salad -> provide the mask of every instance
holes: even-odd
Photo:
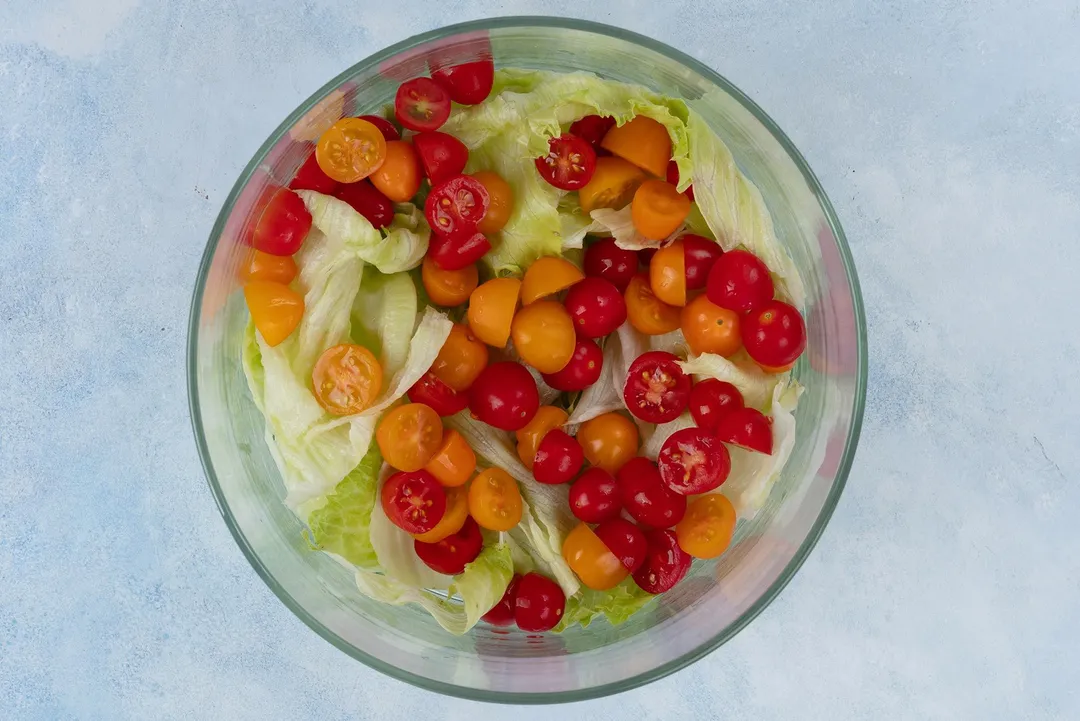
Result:
[[[243,365],[252,398],[266,421],[265,440],[288,491],[284,502],[306,523],[311,545],[354,571],[359,593],[388,604],[419,604],[450,633],[463,634],[481,621],[540,632],[587,625],[601,616],[619,624],[680,582],[696,559],[716,558],[728,549],[738,520],[751,518],[763,506],[795,443],[794,410],[802,389],[788,372],[806,346],[800,278],[776,236],[761,194],[739,171],[727,147],[683,101],[589,74],[495,69],[489,56],[450,66],[431,61],[431,75],[402,83],[391,114],[341,117],[318,128],[312,152],[289,183],[266,192],[247,240],[253,248],[241,271],[250,319],[243,345]]]

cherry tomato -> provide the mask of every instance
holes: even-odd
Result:
[[[469,327],[462,324],[454,324],[450,332],[430,370],[439,379],[456,392],[463,392],[469,389],[487,365],[489,357],[488,349],[474,334]]]
[[[443,489],[430,474],[421,469],[409,472],[398,472],[389,477],[383,486],[380,495],[382,508],[392,523],[410,534],[420,534],[433,530],[445,514],[447,503],[446,495]]]
[[[389,227],[394,219],[394,210],[392,201],[366,179],[353,183],[340,185],[333,196],[347,203],[355,210],[362,215],[377,229]]]
[[[795,361],[793,361],[783,366],[768,366],[757,363],[755,364],[764,372],[770,374],[778,374],[786,372],[792,369],[795,365]]]
[[[662,480],[669,489],[678,494],[693,495],[708,492],[718,487],[726,480],[731,468],[730,456],[725,446],[707,431],[699,428],[687,428],[675,432],[664,442],[657,460]]]
[[[478,524],[471,518],[467,518],[461,530],[439,541],[432,543],[426,543],[418,540],[414,540],[414,550],[422,562],[436,572],[448,575],[456,575],[464,572],[466,565],[476,559],[483,547],[483,540]]]
[[[435,65],[431,67],[431,77],[448,92],[450,100],[465,105],[474,105],[483,102],[491,92],[494,80],[494,69],[493,62],[489,56],[488,58],[460,64],[444,66]]]
[[[618,247],[613,237],[598,240],[587,247],[584,254],[584,271],[587,276],[598,277],[610,282],[621,291],[625,290],[630,281],[637,272],[638,262],[637,254],[633,251]]]
[[[544,632],[552,629],[561,621],[565,607],[565,596],[560,586],[550,579],[534,572],[523,575],[517,585],[514,607],[514,616],[516,624],[521,630],[529,632]]]
[[[536,413],[539,406],[539,396],[534,379],[522,365],[509,361],[490,364],[483,370],[470,389],[470,408],[474,416],[480,420],[502,430],[514,431],[525,427]]]
[[[600,208],[622,209],[631,202],[637,189],[647,176],[641,169],[622,158],[608,156],[597,158],[595,169],[588,183],[579,190],[579,203],[585,214]]]
[[[272,255],[289,256],[298,251],[310,230],[312,219],[301,198],[292,190],[282,189],[274,193],[265,207],[253,231],[252,242],[254,248]]]
[[[508,626],[514,623],[514,606],[516,598],[517,585],[522,577],[516,573],[511,580],[499,602],[486,613],[482,616],[482,620],[493,625],[500,626]]]
[[[435,543],[461,530],[468,516],[467,491],[464,487],[443,487],[446,495],[446,511],[433,529],[425,533],[417,534],[412,534],[414,539],[426,543]]]
[[[349,415],[361,412],[371,405],[382,388],[383,372],[380,364],[372,352],[365,347],[353,344],[341,344],[325,350],[315,364],[312,375],[313,390],[317,400],[327,413],[337,416]]]
[[[514,209],[514,195],[511,186],[499,175],[491,171],[483,170],[472,174],[473,178],[482,184],[489,196],[489,207],[476,227],[479,231],[486,234],[498,232],[506,225]]]
[[[576,341],[573,321],[563,305],[555,301],[546,300],[536,302],[519,309],[512,321],[511,334],[515,349],[523,361],[542,373],[554,373],[563,369],[569,362],[575,349]]]
[[[478,271],[476,265],[469,265],[456,270],[446,270],[439,267],[429,254],[424,259],[421,271],[421,276],[424,288],[429,298],[434,304],[446,307],[450,307],[460,305],[466,302],[478,283]]]
[[[401,137],[397,128],[388,120],[380,116],[374,115],[361,115],[359,118],[367,121],[376,127],[387,141],[399,140]]]
[[[805,324],[799,311],[791,305],[778,300],[772,300],[751,311],[742,319],[742,340],[750,357],[759,364],[777,370],[792,363],[805,351],[807,341]]]
[[[490,241],[481,232],[463,231],[447,235],[439,234],[432,234],[429,243],[428,257],[439,267],[447,271],[456,271],[471,265],[482,258],[491,248]]]
[[[240,281],[245,282],[256,280],[270,281],[287,285],[295,278],[298,273],[297,265],[291,256],[279,256],[252,249],[247,261],[240,269]]]
[[[683,308],[681,315],[681,329],[688,345],[695,354],[711,353],[727,357],[732,355],[742,347],[739,316],[736,312],[713,304],[706,295],[700,295]]]
[[[453,415],[465,409],[468,404],[468,398],[466,394],[455,391],[444,383],[429,370],[410,388],[407,394],[409,399],[414,403],[421,403],[429,406],[440,416],[444,417]]]
[[[433,475],[440,484],[446,487],[456,487],[464,485],[471,477],[476,467],[476,457],[474,452],[462,436],[455,430],[445,428],[442,441],[434,456],[425,464],[424,468]]]
[[[610,473],[600,468],[589,468],[571,486],[569,490],[569,500],[571,512],[580,520],[589,523],[597,523],[618,516],[621,510],[621,504],[619,487]]]
[[[658,299],[666,304],[680,307],[686,305],[687,295],[685,261],[682,242],[677,239],[672,243],[657,250],[650,261],[649,268],[650,287]]]
[[[657,121],[645,116],[636,116],[625,124],[610,129],[601,142],[601,147],[658,177],[666,177],[667,166],[672,154],[672,143],[667,129]]]
[[[550,139],[548,154],[534,160],[539,174],[550,184],[559,189],[571,191],[580,189],[588,183],[594,173],[597,159],[595,151],[584,139],[568,134],[564,134],[559,137]]]
[[[682,550],[694,557],[706,559],[721,555],[728,547],[733,537],[736,523],[736,512],[730,500],[720,494],[709,494],[693,499],[689,502],[685,517],[675,528],[678,544]]]
[[[254,325],[267,344],[272,347],[281,343],[294,331],[301,321],[304,311],[304,301],[302,296],[284,284],[270,281],[256,280],[247,283],[244,287],[244,297]]]
[[[556,485],[568,482],[577,474],[584,462],[583,450],[574,438],[561,429],[554,429],[543,437],[538,447],[532,469],[535,479],[540,483]]]
[[[385,159],[387,142],[378,128],[368,121],[357,118],[344,118],[337,121],[321,135],[316,146],[316,156],[318,165],[327,176],[340,183],[353,183],[367,177],[382,165]]]
[[[451,100],[447,92],[437,83],[429,78],[420,77],[404,82],[397,90],[394,106],[396,119],[403,127],[417,132],[436,130],[448,119],[451,108]]]
[[[443,430],[441,420],[436,412],[430,407],[420,403],[411,403],[394,408],[383,417],[376,431],[376,440],[386,463],[399,470],[408,472],[417,471],[424,467],[436,453],[442,441]]]
[[[502,469],[489,468],[478,475],[469,486],[468,497],[469,513],[481,527],[494,531],[508,531],[517,525],[521,518],[523,506],[519,488],[516,481]]]
[[[288,187],[293,190],[307,189],[326,194],[333,194],[338,187],[338,182],[325,174],[319,166],[316,155],[312,153],[300,167]]]
[[[644,561],[647,547],[647,543],[642,530],[632,523],[620,517],[614,517],[601,522],[594,530],[597,536],[620,561],[627,570],[632,573],[639,568]]]
[[[563,543],[562,550],[563,558],[585,586],[595,590],[607,590],[619,584],[629,573],[623,563],[604,543],[586,523],[582,522],[569,533]]]
[[[490,198],[484,185],[474,178],[469,176],[459,175],[434,186],[425,201],[425,215],[432,230],[441,234],[448,235],[460,232],[474,232],[489,208]]]
[[[547,385],[557,390],[568,392],[584,390],[599,380],[603,367],[603,353],[597,344],[591,339],[577,338],[575,347],[570,360],[562,370],[552,374],[542,374],[543,379]]]
[[[651,263],[651,261],[658,249],[655,247],[647,247],[637,251],[637,254],[640,264],[647,269]]]
[[[587,338],[600,338],[616,330],[627,319],[627,305],[617,287],[607,280],[595,277],[588,277],[573,285],[567,293],[565,300],[566,307],[573,320],[574,328],[579,336]]]
[[[539,407],[530,421],[522,428],[516,431],[515,435],[517,443],[517,456],[528,469],[532,470],[535,457],[540,444],[544,437],[552,430],[560,427],[565,424],[568,419],[567,412],[555,406],[545,405]]]
[[[417,151],[424,174],[434,185],[459,175],[463,172],[469,156],[468,149],[461,141],[449,134],[437,131],[425,131],[417,134],[411,138],[413,145]]]
[[[632,518],[645,527],[658,528],[668,528],[679,522],[685,514],[686,504],[685,496],[674,493],[664,485],[657,465],[647,458],[639,456],[629,461],[619,470],[617,477],[622,505]]]
[[[679,358],[671,353],[663,351],[650,351],[641,355],[630,365],[628,375],[623,388],[623,397],[629,411],[637,417],[647,422],[657,424],[670,422],[679,416],[688,404],[692,382],[678,364]]]
[[[596,417],[581,424],[576,437],[584,452],[585,457],[591,465],[601,468],[610,473],[615,473],[624,464],[637,454],[639,439],[638,429],[630,419],[616,412],[610,412]]]
[[[631,204],[631,219],[636,230],[648,239],[662,241],[676,231],[690,213],[691,201],[684,195],[678,193],[674,186],[662,180],[646,180],[638,187]]]
[[[773,447],[772,429],[770,420],[755,408],[743,407],[729,412],[719,420],[714,434],[718,440],[738,446],[749,450],[771,455]]]
[[[480,285],[471,293],[467,315],[469,326],[477,337],[488,345],[498,348],[505,348],[510,335],[513,317],[517,308],[522,282],[518,279],[510,277],[492,279]]]
[[[668,164],[666,174],[665,176],[668,183],[677,186],[680,179],[680,175],[677,164],[675,160],[671,160]],[[694,197],[693,187],[692,185],[687,187],[683,192],[692,202],[695,198]]]
[[[638,331],[647,335],[660,335],[674,331],[680,327],[681,317],[681,309],[662,302],[655,296],[645,275],[639,274],[630,281],[625,292],[625,300],[628,318],[632,326]]]
[[[528,305],[544,297],[556,294],[582,280],[585,275],[574,265],[563,258],[546,256],[538,259],[529,266],[524,275],[521,293],[521,301],[523,305]]]
[[[742,394],[733,384],[716,379],[710,378],[701,381],[694,385],[690,394],[689,406],[691,415],[697,426],[715,433],[719,423],[725,415],[744,407],[744,400]]]
[[[371,183],[382,193],[393,202],[408,202],[415,196],[419,189],[421,181],[421,170],[416,150],[408,141],[387,141],[385,161],[370,176]]]
[[[668,591],[684,578],[691,566],[692,557],[679,546],[676,533],[670,530],[653,530],[645,533],[647,547],[644,562],[633,574],[634,581],[642,590],[652,594],[659,594]]]
[[[687,290],[699,290],[706,287],[709,272],[717,260],[723,255],[723,251],[718,243],[698,235],[692,234],[685,234],[679,237],[683,248],[686,284]]]
[[[608,116],[588,115],[572,123],[569,129],[569,133],[581,138],[590,144],[595,150],[599,148],[603,138],[610,129],[615,126],[616,122],[615,118]]]
[[[774,285],[766,265],[754,254],[741,250],[734,250],[722,255],[713,265],[708,277],[706,291],[710,301],[716,305],[741,313],[760,307],[772,300],[774,292]]]

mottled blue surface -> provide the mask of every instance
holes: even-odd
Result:
[[[243,165],[281,119],[328,78],[369,53],[419,31],[489,14],[574,14],[648,33],[709,63],[760,102],[802,149],[838,208],[861,275],[870,330],[870,389],[862,444],[844,497],[818,548],[779,600],[725,648],[691,668],[641,690],[553,712],[607,719],[702,718],[759,719],[1080,719],[1080,371],[1080,280],[1080,7],[1076,0],[810,3],[770,0],[594,3],[560,0],[399,2],[50,0],[0,3],[0,719],[258,719],[507,719],[506,709],[435,697],[370,671],[322,641],[280,604],[247,564],[224,527],[204,480],[190,433],[184,374],[185,322],[199,256],[221,202]],[[514,719],[550,719],[551,709],[519,709]]]

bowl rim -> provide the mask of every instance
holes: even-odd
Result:
[[[860,286],[847,240],[835,211],[818,179],[796,146],[760,106],[719,73],[694,58],[662,42],[628,30],[586,20],[548,16],[507,16],[470,21],[441,27],[405,39],[387,47],[350,66],[321,87],[290,114],[258,149],[234,184],[219,212],[200,263],[189,312],[186,373],[190,416],[201,463],[216,504],[232,536],[254,570],[285,606],[321,637],[351,657],[380,672],[423,689],[470,700],[518,704],[568,703],[598,698],[636,688],[665,677],[694,663],[729,641],[769,606],[797,573],[816,544],[832,516],[847,481],[860,436],[866,398],[868,357],[866,321]],[[478,689],[435,680],[395,667],[353,646],[310,615],[279,583],[252,548],[229,509],[210,458],[199,405],[197,367],[199,318],[210,267],[231,210],[253,174],[288,130],[329,93],[356,74],[419,45],[453,35],[473,31],[533,27],[583,31],[634,43],[678,62],[717,85],[743,105],[768,130],[794,162],[819,203],[833,233],[851,291],[857,332],[857,367],[852,418],[843,454],[833,483],[816,520],[792,558],[773,584],[729,626],[686,654],[650,670],[616,681],[577,690],[545,692],[512,692]]]

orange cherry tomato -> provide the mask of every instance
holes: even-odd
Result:
[[[477,230],[486,235],[500,231],[507,223],[514,209],[514,197],[512,187],[500,176],[492,171],[485,170],[472,173],[472,177],[481,183],[487,191],[490,199],[488,208],[477,226]]]
[[[449,271],[440,268],[429,255],[424,258],[421,272],[422,282],[430,300],[437,305],[448,307],[460,305],[467,301],[471,293],[478,286],[478,270],[474,263],[458,270]]]
[[[628,417],[615,412],[609,412],[581,424],[576,437],[584,452],[585,457],[591,465],[601,468],[609,473],[614,474],[628,461],[637,455],[639,436],[637,427]]]
[[[515,432],[517,443],[517,454],[521,461],[528,469],[532,470],[537,450],[544,436],[551,430],[563,426],[568,419],[568,414],[563,409],[548,405],[540,407],[530,422],[523,428]]]
[[[702,294],[686,305],[681,314],[681,328],[688,345],[695,354],[712,353],[727,357],[732,355],[742,347],[739,315],[734,311],[717,306],[708,300],[707,296]]]
[[[477,337],[488,345],[499,348],[504,348],[510,336],[512,320],[518,305],[522,283],[520,279],[507,277],[489,280],[476,288],[470,296],[467,318],[469,326]]]
[[[385,160],[370,176],[371,183],[390,200],[394,202],[407,202],[414,197],[419,189],[422,177],[418,155],[410,142],[399,140],[386,142]]]
[[[512,321],[512,336],[515,348],[523,361],[542,373],[555,373],[563,369],[569,362],[576,346],[576,335],[572,318],[563,305],[555,301],[545,300],[526,306],[517,312]]]
[[[615,156],[604,156],[597,159],[595,171],[589,182],[579,190],[579,203],[585,214],[599,208],[621,209],[630,203],[638,187],[647,177],[643,171],[631,162]]]
[[[731,502],[723,495],[716,493],[697,497],[689,501],[684,518],[674,526],[678,544],[683,551],[695,557],[704,559],[716,557],[723,553],[731,543],[736,523],[736,512]]]
[[[240,279],[244,282],[255,280],[271,281],[288,285],[298,275],[298,269],[294,259],[290,256],[274,255],[253,249],[240,270]]]
[[[386,463],[399,470],[409,472],[420,470],[428,463],[438,450],[442,442],[443,430],[441,419],[433,409],[423,404],[409,403],[395,408],[384,416],[376,431],[376,440]]]
[[[653,240],[663,240],[676,231],[690,213],[691,203],[688,197],[678,192],[674,186],[662,180],[647,180],[638,187],[631,205],[631,218],[635,229],[647,238]]]
[[[462,392],[468,389],[487,365],[489,356],[487,347],[479,340],[469,327],[455,323],[430,370],[440,380],[455,391]]]
[[[655,296],[661,301],[673,306],[686,306],[686,291],[685,262],[683,244],[679,238],[670,244],[657,250],[649,264],[650,286]]]
[[[338,120],[321,135],[316,146],[316,160],[319,167],[328,177],[342,183],[353,183],[369,176],[383,164],[387,153],[387,143],[380,130],[373,124],[365,120],[350,117]]]
[[[312,375],[313,390],[319,404],[331,415],[343,416],[361,412],[372,404],[382,388],[383,374],[381,366],[373,353],[365,347],[353,344],[341,344],[325,350],[315,364]]]
[[[637,116],[623,125],[615,127],[608,131],[601,142],[601,147],[658,177],[665,178],[668,164],[672,154],[672,144],[667,129],[657,121],[645,116]]]
[[[642,274],[634,277],[628,285],[625,294],[628,319],[634,328],[647,335],[659,335],[671,332],[679,328],[681,320],[679,308],[660,301],[653,292],[646,276]]]
[[[497,468],[489,468],[478,475],[469,486],[468,497],[468,512],[481,527],[494,531],[508,531],[520,522],[523,507],[520,491],[516,481],[504,470]]]
[[[617,585],[629,574],[628,570],[587,524],[582,522],[569,533],[563,543],[562,554],[564,559],[586,587],[596,590],[607,590]]]
[[[522,282],[521,295],[521,305],[528,305],[541,298],[555,294],[575,284],[584,278],[583,272],[569,261],[558,257],[546,256],[538,259],[527,269]]]
[[[468,517],[468,509],[467,490],[463,487],[446,488],[446,510],[436,526],[429,531],[419,534],[411,534],[414,539],[426,543],[436,543],[460,531]]]
[[[278,345],[287,338],[300,323],[304,312],[304,301],[302,296],[284,284],[265,280],[253,280],[244,285],[244,295],[249,312],[257,329],[267,344],[272,347]]]
[[[444,487],[458,487],[464,485],[472,475],[476,466],[476,455],[460,433],[452,429],[445,429],[441,444],[435,454],[424,467]]]
[[[776,367],[757,364],[758,366],[763,372],[771,374],[778,374],[786,372],[793,368],[797,361],[798,360],[788,363],[787,365]]]

